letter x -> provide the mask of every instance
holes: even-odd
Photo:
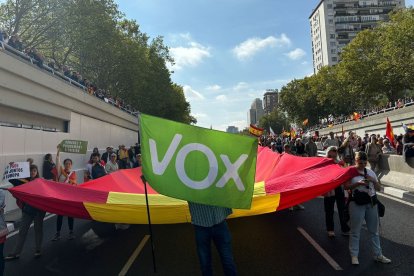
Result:
[[[222,176],[218,182],[217,181],[216,187],[220,187],[220,188],[224,187],[227,182],[232,178],[233,178],[237,187],[239,191],[245,191],[245,188],[238,174],[238,170],[239,168],[244,162],[248,157],[248,155],[246,154],[242,154],[234,164],[231,163],[227,155],[220,155],[221,158],[225,165],[227,169],[226,173]]]

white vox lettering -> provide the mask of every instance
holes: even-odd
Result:
[[[176,171],[179,178],[184,184],[190,188],[197,189],[203,189],[207,188],[213,184],[217,176],[218,172],[218,165],[217,160],[212,150],[206,146],[202,144],[196,143],[190,143],[182,148],[177,154],[176,163]],[[185,157],[192,151],[199,151],[206,155],[209,163],[209,171],[207,177],[200,181],[195,181],[189,178],[186,173],[185,168]]]
[[[238,170],[240,166],[245,162],[248,157],[248,155],[246,154],[242,154],[234,164],[231,163],[227,155],[220,155],[220,156],[224,163],[227,169],[226,173],[223,175],[217,183],[216,186],[222,188],[232,177],[239,191],[243,191],[246,189],[245,188],[238,174]]]
[[[158,175],[162,175],[165,171],[173,156],[182,138],[182,135],[178,134],[176,134],[167,150],[167,151],[164,157],[159,163],[158,159],[158,155],[157,146],[155,140],[151,139],[149,139],[150,148],[151,160],[152,165],[154,174]]]

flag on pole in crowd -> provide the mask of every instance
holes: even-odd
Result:
[[[292,138],[296,137],[296,132],[295,128],[291,128],[290,135],[291,139]]]
[[[257,137],[259,137],[263,135],[264,129],[262,128],[260,128],[252,124],[250,124],[249,131],[249,133]]]
[[[395,141],[394,143],[395,139],[394,136],[393,129],[390,122],[388,117],[387,116],[386,131],[386,135],[390,142],[393,147],[396,148]]]
[[[361,116],[362,115],[357,112],[353,112],[353,119],[354,121],[358,121],[361,117]]]
[[[258,142],[255,138],[206,129],[146,115],[140,114],[140,124],[142,159],[142,168],[143,174],[152,188],[161,194],[180,199],[203,204],[242,209],[249,209],[251,205],[255,176]]]
[[[309,121],[308,118],[303,121],[303,125],[306,126],[307,125]]]
[[[269,130],[271,134],[271,135],[275,135],[275,133],[272,128],[270,125]]]

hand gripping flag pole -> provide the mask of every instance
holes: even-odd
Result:
[[[156,268],[155,253],[154,249],[153,236],[151,220],[149,206],[148,200],[147,183],[145,176],[142,173],[141,177],[143,184],[144,182],[144,187],[146,203],[147,214],[149,230],[151,247],[153,264],[154,273],[156,273]],[[139,145],[141,141],[140,132],[141,134],[140,128],[141,130],[140,119],[140,113],[137,114],[139,128],[138,133],[138,141]]]

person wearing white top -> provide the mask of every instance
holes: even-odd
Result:
[[[378,209],[375,203],[376,190],[380,190],[380,183],[375,173],[371,170],[366,168],[367,162],[367,154],[364,152],[357,152],[355,156],[355,167],[360,175],[354,177],[345,184],[345,188],[352,190],[352,194],[351,201],[349,205],[351,234],[349,241],[349,247],[351,258],[351,262],[354,266],[359,264],[358,256],[359,252],[360,234],[364,220],[365,220],[374,253],[374,260],[383,263],[390,263],[391,261],[382,254],[379,235],[379,222]],[[356,196],[357,192],[368,201],[364,202],[359,201]]]
[[[117,155],[114,153],[112,153],[108,162],[106,163],[105,168],[107,172],[107,173],[111,173],[117,171],[119,168],[118,163],[116,161]]]

